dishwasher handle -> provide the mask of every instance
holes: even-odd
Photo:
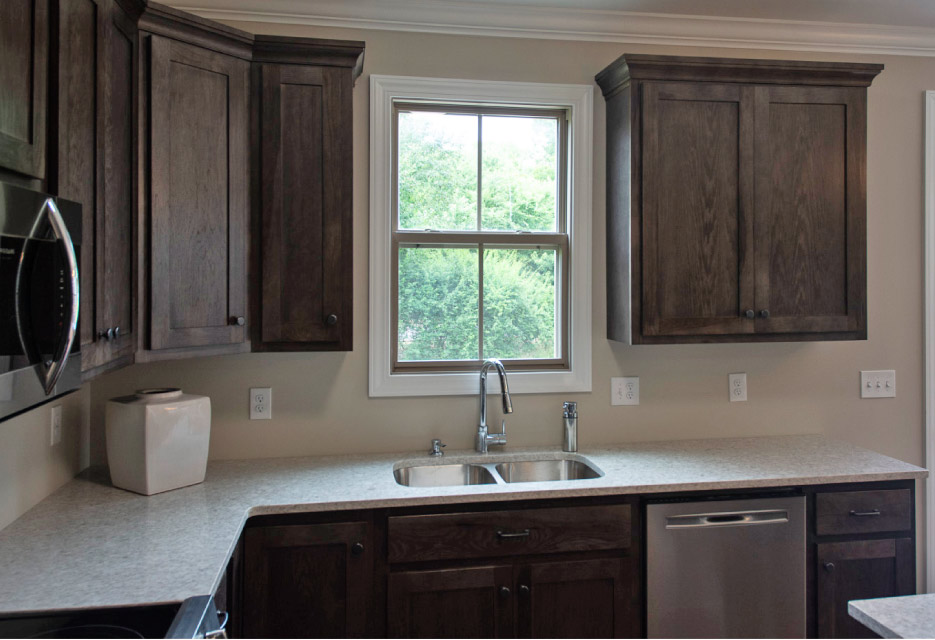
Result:
[[[752,510],[750,511],[718,512],[670,516],[666,517],[666,529],[691,529],[757,525],[780,524],[789,522],[789,513],[785,510]]]

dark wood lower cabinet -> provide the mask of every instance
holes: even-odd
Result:
[[[247,529],[244,535],[243,634],[249,638],[317,638],[362,637],[368,635],[374,573],[371,525],[365,521],[344,523],[261,527]]]
[[[915,594],[915,553],[913,539],[907,537],[886,539],[823,543],[817,545],[816,587],[817,595],[817,629],[819,638],[872,638],[877,636],[866,627],[851,617],[847,611],[847,602],[851,600]]]
[[[493,565],[425,571],[407,571],[390,574],[389,582],[387,617],[389,637],[430,638],[496,638],[513,637],[515,601],[516,597],[513,587],[513,568],[509,565]]]

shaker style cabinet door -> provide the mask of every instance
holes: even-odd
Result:
[[[245,256],[248,203],[248,93],[249,65],[246,61],[158,36],[150,36],[149,91],[150,195],[149,210],[149,347],[153,350],[239,344],[246,340],[246,308]]]
[[[865,247],[866,205],[866,124],[865,89],[850,87],[814,87],[760,86],[756,89],[756,333],[847,332],[854,338],[866,338],[866,251]]]
[[[59,196],[81,202],[85,232],[80,267],[82,282],[82,321],[80,327],[82,370],[87,371],[103,367],[132,354],[135,346],[133,234],[135,211],[135,99],[137,36],[134,22],[114,0],[58,0],[55,4],[57,31],[53,49],[58,61],[53,98],[53,117],[56,122],[56,166],[51,184]]]
[[[712,335],[753,333],[755,323],[746,313],[754,306],[753,271],[753,88],[748,86],[704,83],[649,83],[643,84],[643,147],[642,158],[643,186],[642,261],[643,265],[642,334],[650,336]]]
[[[284,64],[262,64],[261,68],[261,202],[259,279],[257,285],[260,295],[259,340],[254,340],[255,350],[352,349],[352,148],[351,95],[353,79],[349,68]]]
[[[5,169],[39,179],[46,178],[46,147],[49,26],[49,0],[1,0],[0,5],[0,87],[4,88],[0,102],[0,169]]]
[[[366,522],[348,522],[332,524],[291,525],[248,528],[244,535],[243,627],[244,638],[353,638],[371,635],[369,614],[372,602],[373,570],[373,547],[370,524]]]

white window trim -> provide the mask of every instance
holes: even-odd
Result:
[[[925,385],[924,389],[925,417],[926,466],[931,470],[935,464],[935,91],[924,91],[925,128],[924,149],[924,217],[925,251],[924,262],[925,314]],[[935,593],[935,476],[930,472],[926,485],[926,592]]]
[[[487,81],[373,75],[370,79],[370,170],[369,393],[370,397],[407,396],[472,395],[478,390],[478,373],[391,373],[390,348],[391,343],[390,272],[392,190],[391,186],[393,102],[397,100],[429,100],[528,105],[546,105],[569,109],[571,118],[569,168],[570,185],[569,216],[570,277],[569,308],[570,369],[559,371],[508,371],[511,393],[591,392],[591,279],[592,135],[593,89],[592,85],[576,85]],[[488,380],[490,392],[499,391],[499,380],[494,376]]]

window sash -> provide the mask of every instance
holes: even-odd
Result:
[[[478,248],[478,346],[483,355],[484,316],[483,293],[483,252],[485,247],[526,249],[555,247],[556,253],[556,324],[555,339],[559,341],[559,357],[536,359],[502,359],[514,370],[570,370],[570,311],[569,307],[570,291],[568,212],[569,119],[567,110],[550,108],[480,106],[474,105],[425,102],[394,102],[392,125],[392,172],[391,289],[390,293],[391,331],[391,372],[415,373],[474,371],[483,359],[399,361],[399,251],[401,247],[412,246],[428,248],[473,247]],[[557,159],[556,232],[522,231],[482,231],[483,160],[482,127],[478,125],[477,204],[477,229],[472,231],[440,230],[400,230],[399,225],[399,138],[399,113],[408,111],[422,111],[484,115],[506,115],[555,118],[558,126],[556,152]]]

